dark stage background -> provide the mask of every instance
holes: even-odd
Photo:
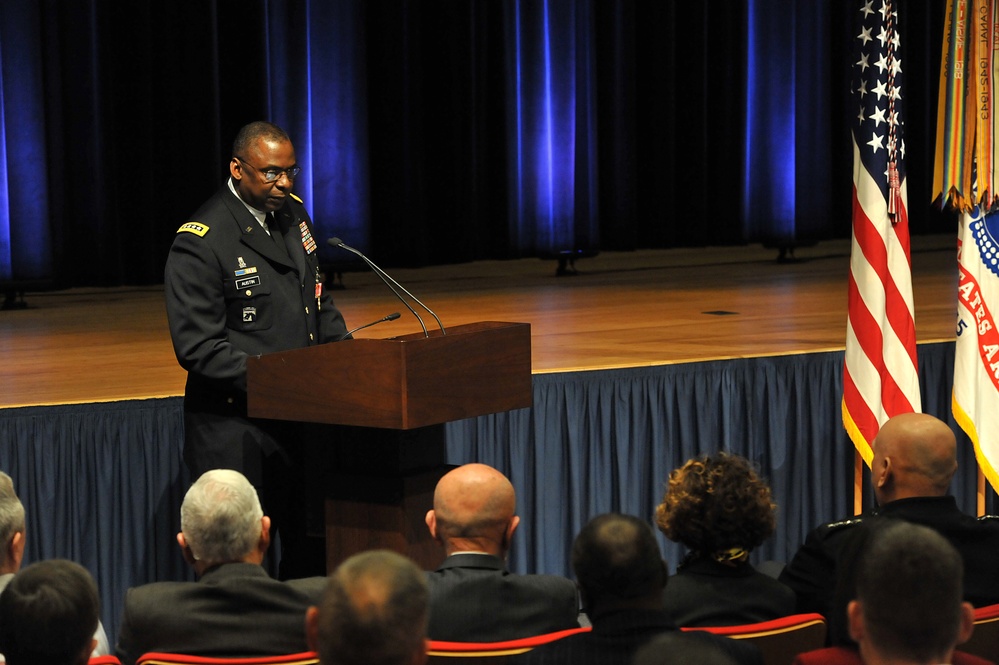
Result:
[[[851,173],[847,97],[852,2],[821,0],[741,0],[691,3],[668,0],[209,0],[199,3],[41,0],[0,5],[0,282],[41,282],[57,287],[159,283],[168,246],[176,229],[224,180],[232,137],[249,120],[271,118],[291,133],[304,171],[296,185],[325,236],[338,236],[390,267],[642,248],[762,242],[782,248],[849,234]],[[932,208],[930,190],[943,0],[901,2],[911,225],[914,233],[949,231],[955,221]],[[325,260],[344,259],[322,244]]]

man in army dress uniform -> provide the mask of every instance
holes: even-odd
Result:
[[[999,550],[999,519],[993,516],[975,518],[960,511],[954,497],[946,493],[957,467],[955,435],[947,424],[928,414],[910,413],[893,417],[883,425],[873,443],[872,482],[878,506],[871,514],[819,526],[808,534],[805,542],[778,578],[796,592],[798,612],[819,612],[829,620],[829,641],[844,643],[846,603],[853,598],[854,563],[870,530],[863,527],[876,520],[899,519],[929,527],[943,535],[961,555],[965,570],[963,599],[978,607],[999,602],[999,568],[996,564],[996,554]]]
[[[344,319],[323,287],[313,224],[300,199],[291,192],[299,169],[291,140],[283,130],[269,122],[255,122],[241,128],[234,142],[228,181],[178,230],[165,266],[165,295],[171,336],[178,361],[188,372],[184,401],[185,438],[184,459],[193,479],[215,467],[240,470],[262,493],[266,509],[273,518],[282,543],[281,578],[326,572],[312,566],[300,567],[306,545],[303,464],[307,428],[299,423],[256,419],[247,416],[246,357],[333,342],[346,333]]]

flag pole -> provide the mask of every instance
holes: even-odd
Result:
[[[859,451],[855,449],[855,466],[854,489],[854,515],[860,515],[863,511],[863,471],[865,464],[863,459]]]
[[[977,516],[980,517],[985,515],[985,495],[986,489],[985,480],[985,476],[980,465],[977,468]]]

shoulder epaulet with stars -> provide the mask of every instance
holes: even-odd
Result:
[[[202,237],[210,230],[208,225],[198,222],[191,221],[184,224],[178,229],[177,233],[187,232]]]

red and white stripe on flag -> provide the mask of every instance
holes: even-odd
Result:
[[[999,461],[999,331],[995,317],[999,310],[999,215],[983,216],[976,207],[972,214],[961,214],[959,233],[959,259],[958,314],[953,397],[953,412],[958,423],[973,442],[979,466],[993,488],[999,487],[999,475],[995,472]]]
[[[868,466],[872,460],[871,444],[882,424],[893,415],[921,410],[918,382],[907,207],[907,192],[902,111],[903,70],[901,59],[897,0],[860,0],[855,16],[852,61],[851,93],[857,112],[853,124],[853,234],[849,283],[843,405],[843,425]]]
[[[903,203],[894,224],[890,221],[884,197],[870,182],[871,178],[861,164],[855,171],[853,227],[848,303],[848,318],[844,378],[843,419],[847,431],[864,460],[870,465],[873,455],[870,446],[880,427],[887,419],[897,414],[921,410],[917,370],[910,259],[910,249],[906,210]],[[902,200],[906,199],[906,182],[902,182]]]

